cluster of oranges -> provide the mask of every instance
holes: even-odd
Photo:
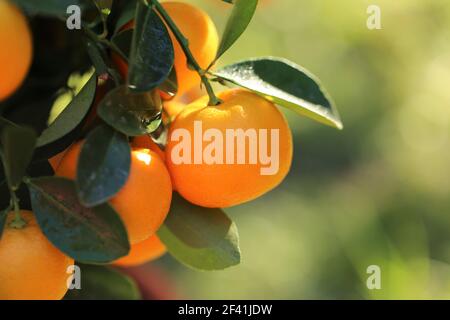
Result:
[[[171,152],[176,145],[169,139],[164,151],[147,136],[134,137],[131,141],[132,152],[130,174],[125,185],[109,202],[120,216],[128,232],[131,249],[128,255],[114,262],[117,266],[130,266],[140,264],[161,256],[167,250],[156,234],[170,210],[172,194],[175,190],[188,201],[202,207],[221,208],[234,206],[254,199],[276,187],[288,173],[292,159],[292,137],[286,119],[273,103],[249,91],[241,89],[230,89],[216,95],[222,102],[216,106],[208,106],[208,97],[196,97],[200,83],[199,75],[189,68],[183,50],[171,33],[175,54],[174,66],[178,81],[178,93],[173,99],[164,102],[164,108],[171,118],[168,136],[180,127],[193,133],[195,121],[201,121],[205,129],[214,129],[224,133],[228,129],[268,129],[275,128],[279,130],[279,159],[280,167],[276,175],[260,175],[261,164],[179,164],[172,162]],[[0,298],[60,299],[67,290],[67,268],[74,261],[53,247],[41,232],[31,212],[22,211],[22,216],[28,224],[21,230],[12,226],[13,213],[9,213],[0,246]],[[11,61],[8,65],[1,68],[0,77],[9,81],[0,81],[0,100],[11,94],[20,84],[26,75],[32,56],[31,34],[25,18],[18,9],[5,0],[0,0],[0,42],[9,44],[9,51],[0,50],[1,61]],[[215,25],[207,14],[195,6],[180,2],[163,2],[163,7],[189,41],[189,47],[200,66],[205,69],[214,60],[219,43],[219,39]],[[83,141],[78,141],[63,153],[49,160],[57,176],[75,179],[77,164]],[[112,60],[121,73],[126,77],[128,65],[119,57],[113,56]],[[130,23],[123,28],[132,28],[134,24]]]

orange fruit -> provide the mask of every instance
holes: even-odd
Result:
[[[188,3],[176,2],[164,2],[162,5],[178,27],[183,35],[189,40],[189,48],[201,68],[206,69],[214,59],[216,55],[219,43],[219,38],[217,30],[211,18],[202,10]],[[200,86],[201,79],[196,71],[192,70],[188,67],[187,60],[181,47],[172,33],[170,32],[171,38],[174,45],[175,57],[175,62],[174,64],[177,75],[178,83],[178,93],[180,96],[196,86]]]
[[[176,117],[170,128],[166,150],[166,161],[174,187],[184,198],[195,204],[206,207],[228,207],[240,204],[256,198],[276,187],[288,173],[292,160],[293,148],[291,132],[284,116],[273,103],[251,92],[239,88],[222,92],[217,96],[224,102],[217,106],[207,106],[208,96],[204,97],[189,105]],[[244,137],[245,145],[231,135],[231,139],[227,139],[227,132],[238,133],[239,131],[250,134]],[[207,139],[202,139],[208,131],[211,136]]]
[[[129,178],[121,190],[110,200],[110,205],[115,209],[122,219],[127,229],[129,238],[131,244],[137,243],[146,239],[157,231],[165,219],[169,210],[172,196],[172,187],[170,177],[163,160],[153,151],[146,149],[134,149],[132,152],[132,158]],[[58,176],[75,179],[79,154],[81,150],[82,143],[78,142],[70,148],[60,163],[55,173]]]
[[[32,38],[26,17],[23,14],[17,7],[7,0],[0,0],[0,42],[2,45],[0,52],[0,59],[1,63],[0,72],[0,101],[8,97],[21,85],[27,74],[31,64],[32,58]]]
[[[174,100],[165,102],[164,104],[163,102],[163,108],[170,121],[173,121],[176,116],[186,107],[186,104],[176,99]]]
[[[180,98],[181,101],[187,104],[199,99],[200,98],[207,94],[207,93],[204,87],[195,87],[192,89],[183,95],[185,96]]]
[[[154,235],[141,242],[135,244],[131,246],[131,249],[128,255],[113,262],[114,265],[121,266],[137,266],[158,258],[162,256],[166,252],[166,248],[157,235]]]
[[[163,150],[147,135],[141,135],[143,136],[138,136],[134,138],[131,144],[133,148],[140,149],[148,149],[154,152],[159,156],[162,161],[165,161],[165,154]]]
[[[64,296],[68,289],[67,284],[70,274],[67,273],[68,267],[74,264],[74,260],[66,256],[50,243],[40,229],[31,211],[21,211],[21,215],[27,224],[21,229],[16,229],[9,225],[15,217],[15,213],[11,211],[8,215],[4,231],[0,241],[0,300],[59,300]]]
[[[189,41],[189,48],[201,68],[206,69],[214,59],[216,55],[219,43],[219,38],[217,30],[211,18],[202,10],[188,3],[176,2],[163,2],[162,5],[181,32]],[[181,47],[172,32],[169,30],[171,39],[174,47],[175,58],[174,65],[176,71],[178,83],[178,90],[177,95],[183,95],[195,87],[200,85],[201,80],[197,72],[189,68],[186,57]],[[114,61],[123,77],[126,77],[128,70],[128,64],[116,54],[112,54],[112,60]],[[134,21],[122,27],[123,31],[134,26]]]

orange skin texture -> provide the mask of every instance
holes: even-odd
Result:
[[[16,229],[9,226],[14,218],[14,213],[10,212],[7,219],[3,235],[0,241],[0,300],[59,300],[63,298],[67,291],[67,281],[71,275],[67,273],[67,268],[74,264],[74,260],[66,256],[50,243],[40,229],[31,211],[21,211],[22,218],[28,223],[23,229]]]
[[[21,85],[27,74],[31,64],[33,51],[31,32],[26,18],[18,8],[7,0],[0,0],[0,42],[2,45],[0,52],[0,61],[2,61],[0,72],[0,101],[4,100],[14,92]]]
[[[172,186],[170,176],[166,167],[162,159],[153,151],[146,149],[136,149],[132,151],[131,168],[129,178],[124,186],[109,202],[122,219],[127,229],[130,243],[133,244],[143,241],[156,232],[162,224],[166,217],[170,208],[172,193]],[[58,176],[75,179],[79,154],[81,150],[82,143],[78,142],[69,149],[60,164],[55,173]]]
[[[165,254],[167,250],[164,244],[162,243],[157,235],[154,235],[141,242],[135,244],[131,246],[131,249],[128,255],[113,262],[114,265],[119,266],[127,267],[136,266],[149,262],[158,258]]]
[[[164,110],[170,121],[173,121],[178,114],[186,107],[186,104],[177,100],[174,100],[166,102],[163,105]]]
[[[141,149],[148,149],[152,151],[158,155],[162,161],[165,161],[165,154],[163,150],[147,135],[141,135],[143,136],[138,136],[134,138],[131,144],[132,148]]]
[[[189,105],[176,117],[169,131],[169,139],[166,149],[166,161],[175,189],[187,200],[200,206],[222,208],[234,206],[254,199],[273,189],[282,181],[289,171],[291,165],[293,150],[292,135],[285,117],[274,104],[255,94],[240,88],[221,92],[218,96],[224,102],[217,106],[207,106],[208,97],[204,97]],[[193,164],[173,164],[172,159],[172,149],[180,142],[171,140],[171,136],[174,130],[181,128],[189,130],[191,137],[191,155],[193,159],[194,141],[194,121],[202,121],[203,134],[209,128],[217,129],[223,134],[225,146],[225,135],[226,129],[257,129],[279,129],[279,169],[275,175],[260,175],[261,163],[256,164],[224,164]],[[203,142],[203,150],[211,142]],[[249,147],[247,142],[246,155],[249,151]],[[270,142],[267,149],[271,152]]]
[[[202,10],[188,3],[174,2],[163,2],[163,6],[180,30],[183,35],[189,40],[189,47],[193,55],[201,68],[206,69],[214,59],[216,55],[219,43],[219,38],[217,30],[211,18]],[[178,80],[178,94],[182,95],[196,86],[200,85],[201,80],[197,72],[188,68],[187,61],[182,49],[172,32],[169,32],[174,45],[175,57],[175,62],[174,64]]]
[[[176,2],[169,1],[161,3],[164,8],[185,37],[189,40],[189,48],[201,68],[206,69],[214,59],[216,55],[219,43],[219,38],[217,30],[211,18],[202,10],[188,3]],[[184,52],[172,32],[169,30],[170,35],[174,48],[174,52],[175,56],[174,65],[177,75],[178,83],[178,90],[177,95],[181,96],[197,86],[200,87],[201,80],[197,72],[188,68],[187,60]],[[128,66],[124,60],[113,52],[112,59],[118,67],[120,73],[124,78],[128,73]],[[134,26],[134,21],[122,27],[123,31]],[[171,99],[170,97],[162,95],[165,100]]]
[[[184,96],[179,100],[187,104],[197,100],[207,94],[206,89],[205,91],[204,87],[197,87],[198,86],[195,87],[186,93],[185,92]]]

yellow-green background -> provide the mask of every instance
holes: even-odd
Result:
[[[243,262],[239,266],[220,272],[200,272],[191,270],[166,257],[154,264],[165,271],[175,284],[178,295],[186,298],[223,299],[389,298],[450,298],[450,155],[450,3],[446,0],[338,0],[273,0],[261,6],[246,33],[221,61],[222,65],[250,57],[268,55],[283,56],[307,68],[320,78],[337,103],[345,128],[342,132],[321,125],[286,111],[295,138],[295,154],[291,173],[280,187],[258,200],[226,211],[239,226]],[[190,1],[208,11],[221,31],[229,10],[217,0]],[[382,289],[370,291],[366,286],[366,267],[373,264],[380,265],[382,274]],[[382,30],[369,31],[366,26],[367,8],[371,4],[380,5],[382,12]]]

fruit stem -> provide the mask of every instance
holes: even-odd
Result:
[[[26,226],[26,222],[25,221],[22,217],[20,211],[19,200],[15,192],[15,190],[11,190],[11,200],[13,209],[15,213],[15,217],[13,221],[11,222],[9,226],[16,229],[21,229],[25,227]]]
[[[182,34],[180,30],[163,7],[158,0],[148,0],[154,7],[156,11],[157,11],[173,33],[175,37],[180,45],[186,57],[188,62],[188,66],[192,68],[199,74],[200,78],[206,89],[209,97],[209,105],[214,106],[220,104],[222,101],[216,96],[208,78],[206,76],[206,71],[202,69],[194,57],[192,53],[189,48],[189,42],[187,38]]]

